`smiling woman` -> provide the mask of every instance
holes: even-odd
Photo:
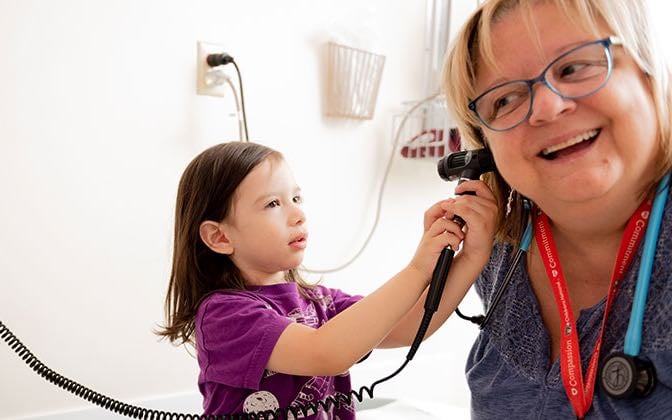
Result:
[[[512,19],[527,19],[526,14],[520,9],[492,25],[492,47],[494,51],[515,51],[516,47],[538,53],[507,58],[501,53],[495,67],[481,63],[475,85],[476,91],[486,91],[485,99],[502,89],[501,85],[492,90],[493,81],[528,76],[532,70],[543,69],[537,80],[544,80],[546,85],[531,85],[526,106],[522,106],[524,114],[510,124],[508,118],[517,112],[507,112],[509,108],[499,109],[493,123],[498,124],[497,131],[486,125],[485,136],[497,162],[499,172],[519,193],[532,199],[553,219],[570,216],[568,205],[608,195],[605,199],[616,195],[637,197],[650,187],[655,177],[655,162],[659,146],[653,96],[641,70],[621,46],[606,37],[595,42],[593,31],[569,30],[576,26],[570,18],[554,17],[553,13],[558,12],[552,4],[536,6],[531,17],[540,30],[530,37],[525,24],[513,28],[505,24]],[[576,80],[568,69],[575,69],[578,64],[592,77],[579,76]],[[598,25],[601,37],[612,36],[605,22]],[[592,209],[603,208],[607,201],[592,200]],[[584,209],[575,206],[572,215],[585,214]],[[577,140],[585,137],[592,141],[575,145]],[[547,58],[561,54],[548,64]],[[501,104],[501,100],[487,102]]]
[[[666,63],[660,60],[650,19],[649,2],[642,0],[550,0],[489,0],[476,11],[461,30],[447,58],[444,73],[445,90],[466,142],[473,147],[489,147],[498,170],[484,176],[502,209],[507,200],[513,210],[509,216],[499,213],[497,240],[489,262],[477,282],[477,291],[489,303],[507,268],[524,225],[534,228],[536,243],[531,246],[523,269],[517,269],[499,307],[475,344],[467,368],[474,418],[492,418],[510,415],[512,409],[529,417],[630,418],[665,418],[672,409],[672,375],[661,367],[672,365],[672,336],[671,327],[672,273],[668,261],[672,248],[672,209],[665,207],[672,157],[669,73]],[[624,350],[636,377],[652,379],[651,363],[658,368],[658,384],[630,382],[628,395],[648,396],[644,401],[611,398],[616,394],[595,385],[601,364],[613,354],[622,354],[632,328],[625,329],[636,288],[641,291],[639,284],[649,284],[650,291],[640,348]],[[648,254],[637,250],[655,198],[662,220],[656,256],[650,278],[638,279],[637,270],[647,273]],[[534,202],[531,219],[523,220],[523,199]],[[658,224],[652,221],[646,241],[655,244]],[[596,382],[607,383],[612,379],[606,372]]]

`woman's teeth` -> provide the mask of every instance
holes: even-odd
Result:
[[[598,133],[598,129],[594,129],[574,137],[565,142],[552,146],[542,150],[542,156],[547,157],[553,153],[566,148],[570,147],[587,140],[594,138]]]

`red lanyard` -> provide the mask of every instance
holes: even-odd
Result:
[[[612,277],[599,335],[589,363],[584,382],[582,371],[579,343],[575,320],[569,300],[569,295],[557,252],[553,239],[548,217],[539,210],[534,213],[535,237],[554,295],[560,316],[562,334],[560,352],[561,374],[566,393],[578,418],[583,418],[591,406],[599,356],[603,333],[609,310],[618,288],[620,282],[645,232],[653,200],[647,199],[639,207],[629,220],[622,239]]]

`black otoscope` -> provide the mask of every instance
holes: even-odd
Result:
[[[479,179],[482,174],[496,169],[493,157],[488,149],[453,152],[442,159],[438,162],[438,173],[443,180],[450,181],[458,180],[458,185],[467,180]],[[449,246],[442,250],[433,272],[429,290],[424,305],[425,313],[415,340],[407,356],[408,360],[412,359],[425,334],[433,315],[438,309],[445,285],[448,273],[452,263],[455,251]],[[456,216],[451,220],[460,226],[464,226],[465,222],[462,218]],[[462,194],[474,195],[474,192],[466,192]]]

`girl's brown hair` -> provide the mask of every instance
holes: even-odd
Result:
[[[247,142],[230,142],[212,146],[198,155],[189,163],[182,176],[178,188],[175,212],[174,241],[172,268],[165,304],[166,325],[156,333],[177,344],[194,343],[194,322],[199,303],[208,295],[219,290],[246,290],[245,282],[240,272],[228,256],[214,252],[201,240],[199,231],[201,223],[208,220],[220,222],[228,216],[232,208],[235,193],[239,185],[256,166],[268,159],[283,160],[281,153],[263,145]],[[298,283],[303,290],[312,287],[303,281],[295,270],[289,270],[286,274],[286,281]]]

